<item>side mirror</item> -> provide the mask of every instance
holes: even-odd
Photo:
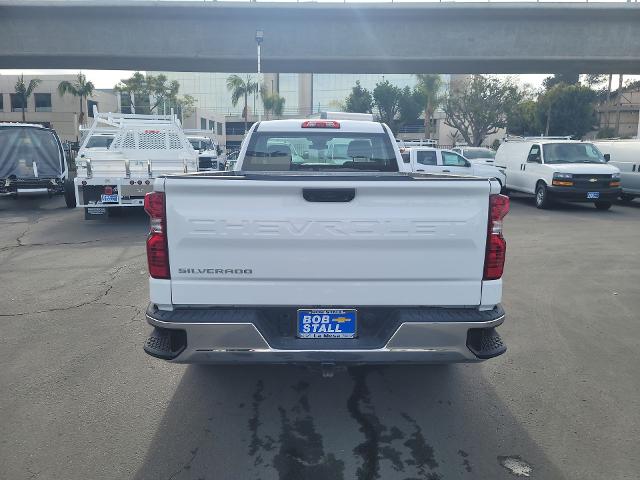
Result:
[[[604,156],[605,162],[609,162],[611,158],[609,153],[608,153],[604,154]]]
[[[471,168],[471,163],[467,160],[465,160],[465,167],[469,168],[470,166]]]

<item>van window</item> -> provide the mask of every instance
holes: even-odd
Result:
[[[533,145],[530,150],[529,154],[527,158],[527,162],[536,163],[541,163],[541,153],[540,146],[538,145]]]
[[[464,158],[457,154],[450,152],[442,151],[443,166],[454,166],[465,167],[467,166],[467,162]]]
[[[543,145],[543,150],[545,159],[545,163],[553,164],[566,163],[606,163],[603,154],[593,145],[589,143],[552,143]]]
[[[437,165],[437,156],[435,151],[416,151],[416,159],[417,163],[424,165]]]

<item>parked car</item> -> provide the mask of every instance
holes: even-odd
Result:
[[[476,177],[412,173],[402,158],[388,126],[368,121],[295,119],[259,122],[252,126],[239,154],[237,171],[168,176],[156,179],[153,192],[145,197],[145,208],[152,220],[147,243],[150,295],[146,318],[154,329],[143,347],[148,354],[177,363],[315,363],[330,368],[335,364],[476,362],[502,354],[506,348],[496,330],[506,315],[500,305],[506,244],[502,234],[502,220],[508,210],[508,198],[499,194],[500,186],[496,180]],[[294,160],[290,144],[307,146],[300,159]],[[348,141],[344,155],[330,155],[330,150]],[[225,208],[210,208],[222,202]]]
[[[603,154],[592,143],[549,137],[537,137],[531,138],[505,139],[498,149],[495,161],[496,166],[505,170],[507,189],[534,195],[537,208],[549,208],[554,200],[564,200],[576,202],[593,202],[596,208],[602,210],[609,209],[620,193],[620,172],[618,168],[608,164]]]
[[[635,198],[640,196],[640,138],[633,140],[598,140],[593,142],[604,155],[609,157],[609,163],[620,170],[621,190],[620,198],[624,201],[629,202]]]
[[[461,155],[451,150],[431,148],[429,147],[413,147],[415,148],[405,149],[402,153],[403,160],[411,166],[411,170],[415,172],[440,173],[463,175],[471,175],[489,178],[496,178],[500,184],[501,188],[505,185],[506,178],[504,173],[496,167],[481,163],[473,163],[466,159]]]
[[[0,128],[0,195],[7,196],[14,196],[40,194],[65,194],[65,183],[68,178],[68,171],[65,153],[61,142],[55,131],[37,124],[15,123],[1,123]]]
[[[477,147],[461,146],[452,148],[452,151],[456,152],[460,154],[472,163],[478,163],[483,164],[494,165],[495,158],[496,152],[490,148],[484,147]]]

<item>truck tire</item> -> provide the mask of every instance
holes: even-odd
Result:
[[[608,210],[611,208],[612,204],[612,202],[606,201],[596,201],[598,202],[594,202],[596,209],[601,210]]]
[[[75,194],[74,182],[70,179],[66,179],[64,183],[64,193],[65,201],[67,208],[74,208],[77,206]]]
[[[550,207],[551,203],[548,192],[546,184],[540,181],[536,187],[535,202],[537,208],[542,209],[546,209]]]

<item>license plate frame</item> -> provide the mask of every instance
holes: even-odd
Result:
[[[297,310],[296,323],[296,336],[301,339],[352,339],[357,337],[357,309],[313,308],[303,308]]]
[[[118,203],[119,201],[119,194],[117,193],[116,193],[108,195],[109,194],[101,194],[101,203],[105,204],[109,203]]]
[[[586,198],[590,200],[596,200],[600,198],[600,192],[587,192],[587,194]]]

